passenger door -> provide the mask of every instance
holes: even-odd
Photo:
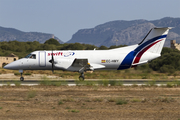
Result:
[[[40,51],[39,54],[39,66],[41,67],[45,67],[46,65],[46,52],[44,51]]]

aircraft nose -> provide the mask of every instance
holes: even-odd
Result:
[[[8,64],[4,66],[4,69],[9,69],[10,67],[10,65]]]
[[[17,65],[17,63],[15,62],[11,62],[13,63],[10,63],[4,66],[4,69],[16,69]]]

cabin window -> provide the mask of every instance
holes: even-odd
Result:
[[[16,61],[16,58],[14,58],[14,61]]]

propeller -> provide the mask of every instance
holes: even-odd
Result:
[[[52,63],[52,73],[54,73],[54,61],[53,50],[52,51],[52,59],[48,61],[51,63]]]

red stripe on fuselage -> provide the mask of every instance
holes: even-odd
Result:
[[[154,45],[159,42],[163,40],[162,38],[161,40],[157,41],[143,49],[141,52],[139,52],[135,59],[133,63],[134,64],[139,62],[141,57],[142,57],[143,53],[145,52]]]

